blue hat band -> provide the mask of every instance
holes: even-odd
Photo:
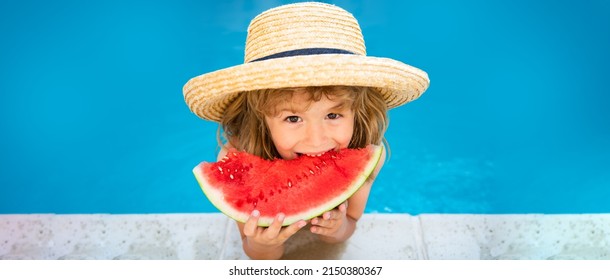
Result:
[[[265,60],[285,57],[300,56],[308,55],[331,54],[356,54],[346,50],[341,49],[327,48],[304,48],[306,49],[301,49],[286,51],[274,54],[260,58],[250,61],[251,62],[261,61]]]

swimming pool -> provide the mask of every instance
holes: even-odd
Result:
[[[369,55],[391,57],[428,71],[432,86],[419,100],[390,112],[391,123],[387,136],[392,154],[375,183],[366,211],[386,213],[610,213],[610,111],[610,89],[606,79],[610,56],[610,5],[601,3],[507,1],[492,3],[472,1],[428,1],[395,3],[391,1],[330,1],[352,12],[361,23]],[[200,161],[214,161],[216,150],[216,126],[191,115],[182,98],[181,86],[192,76],[241,63],[248,20],[263,10],[289,1],[221,1],[212,4],[187,1],[152,3],[145,1],[56,2],[24,1],[0,4],[1,35],[4,43],[0,47],[0,130],[0,213],[171,213],[216,211],[203,195],[190,171]]]

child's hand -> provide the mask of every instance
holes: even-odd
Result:
[[[302,220],[285,227],[281,227],[285,217],[281,212],[274,220],[270,226],[266,228],[258,226],[259,213],[256,209],[244,225],[243,230],[243,234],[245,235],[244,246],[248,246],[250,250],[258,256],[272,256],[269,258],[275,258],[278,253],[277,259],[282,255],[284,242],[306,225],[306,222]]]
[[[329,241],[336,240],[342,240],[345,233],[348,225],[347,208],[347,201],[336,208],[330,211],[323,213],[322,215],[311,220],[312,227],[311,228],[311,232],[320,235],[324,239],[323,237],[329,237],[325,239]]]

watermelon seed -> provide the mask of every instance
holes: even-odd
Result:
[[[234,178],[233,174],[230,174],[230,179],[234,179]]]
[[[313,170],[309,169],[311,170],[309,170],[311,174],[315,174]]]
[[[219,166],[218,165],[218,169],[221,173],[222,175],[223,173],[223,169]]]
[[[292,187],[292,183],[289,179],[288,184],[287,182],[288,187]]]

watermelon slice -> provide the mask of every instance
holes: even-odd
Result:
[[[202,162],[192,170],[204,193],[215,207],[230,217],[244,223],[256,208],[260,213],[259,226],[269,226],[279,212],[286,214],[283,225],[288,225],[300,220],[308,220],[334,208],[346,200],[361,187],[377,165],[383,150],[382,146],[370,145],[362,149],[345,149],[338,151],[330,151],[318,156],[308,156],[304,155],[292,160],[265,160],[256,156],[232,149],[223,160],[215,163]]]

